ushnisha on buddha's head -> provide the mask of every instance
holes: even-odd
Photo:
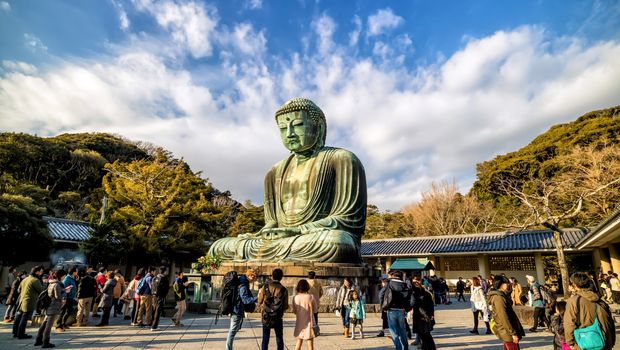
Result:
[[[275,114],[276,121],[279,129],[281,138],[284,145],[289,151],[299,154],[311,153],[323,147],[325,143],[326,133],[326,120],[323,112],[315,103],[308,99],[302,98],[293,98],[288,101],[277,110]]]

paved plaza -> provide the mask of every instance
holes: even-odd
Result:
[[[111,318],[111,325],[103,328],[95,327],[72,328],[63,333],[52,332],[52,342],[62,349],[224,349],[229,322],[228,318],[224,317],[215,325],[213,315],[186,314],[184,321],[185,327],[173,327],[169,318],[162,318],[161,331],[153,332],[147,328],[142,329],[130,326],[120,318]],[[468,303],[458,303],[447,306],[439,306],[436,314],[437,324],[433,334],[438,347],[442,349],[502,349],[497,338],[492,335],[471,336],[468,332],[471,328],[472,321]],[[342,338],[340,319],[331,314],[321,314],[320,319],[322,335],[316,339],[315,346],[316,350],[347,349],[363,349],[368,350],[393,349],[390,337],[376,338],[382,320],[376,314],[370,314],[365,322],[365,339],[353,340]],[[262,330],[258,314],[254,314],[244,321],[243,327],[237,336],[234,344],[236,349],[260,349],[260,343]],[[33,348],[34,340],[14,340],[11,335],[11,324],[2,323],[0,327],[0,349],[22,349]],[[523,342],[522,349],[530,349],[534,350],[551,349],[552,335],[546,331],[527,335]],[[293,331],[295,320],[290,314],[285,317],[285,349],[294,349]],[[35,336],[37,328],[29,328],[27,333]],[[273,334],[269,349],[275,349],[275,340]],[[4,306],[0,310],[4,312]]]

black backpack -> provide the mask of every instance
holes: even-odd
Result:
[[[383,300],[381,306],[382,311],[387,311],[390,307],[392,303],[393,296],[392,289],[389,285],[389,281],[385,288],[385,291],[383,295]]]
[[[220,295],[220,305],[218,313],[222,315],[231,315],[233,312],[235,304],[238,294],[239,281],[238,274],[234,271],[230,271],[224,276],[223,281],[223,286]]]
[[[269,328],[274,328],[279,321],[281,321],[284,313],[283,305],[284,303],[284,298],[287,297],[283,291],[278,295],[273,295],[269,289],[269,284],[265,284],[264,289],[264,301],[263,306],[262,319],[263,325]]]
[[[52,300],[50,296],[49,295],[47,287],[46,289],[41,292],[38,296],[37,300],[37,304],[36,308],[40,311],[45,310],[51,305]]]

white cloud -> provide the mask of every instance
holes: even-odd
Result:
[[[129,29],[130,23],[127,13],[124,9],[123,5],[118,1],[114,0],[111,0],[112,3],[118,14],[119,18],[119,26],[121,30],[126,31]]]
[[[256,32],[251,23],[240,23],[234,27],[232,31],[229,32],[225,30],[218,32],[219,42],[225,46],[232,47],[238,52],[240,52],[246,55],[257,56],[263,55],[265,53],[267,40],[264,31]]]
[[[9,3],[5,1],[0,1],[0,11],[2,11],[8,13],[11,11],[11,7]]]
[[[404,19],[401,17],[393,13],[392,9],[387,8],[378,10],[375,14],[368,17],[368,30],[367,32],[368,36],[374,36],[382,34],[386,32],[399,26],[404,23]]]
[[[317,41],[318,48],[320,53],[324,55],[328,53],[334,45],[333,39],[332,37],[335,31],[337,26],[335,21],[331,17],[324,13],[319,18],[315,19],[312,23],[312,27],[314,31],[318,36]]]
[[[254,10],[262,8],[262,0],[247,0],[244,7]]]
[[[360,17],[356,15],[355,15],[352,21],[355,25],[355,29],[351,32],[349,34],[349,44],[350,46],[354,46],[358,44],[360,34],[362,30],[362,21]]]
[[[6,60],[2,60],[2,66],[3,70],[10,72],[17,72],[27,74],[36,74],[38,70],[35,66],[24,62],[18,61]]]
[[[573,120],[584,112],[617,104],[620,99],[620,65],[620,43],[614,41],[588,43],[572,38],[554,38],[539,27],[523,27],[480,38],[470,38],[458,52],[425,66],[409,69],[401,64],[356,57],[348,42],[340,45],[332,41],[336,26],[329,16],[323,15],[312,23],[319,52],[269,57],[278,63],[267,67],[262,44],[254,47],[251,43],[265,36],[248,24],[240,24],[229,31],[218,31],[230,36],[221,45],[221,65],[205,67],[202,74],[216,75],[226,80],[215,85],[210,82],[197,83],[199,77],[177,64],[171,65],[160,54],[133,46],[112,59],[70,62],[54,67],[36,69],[13,62],[4,63],[0,81],[0,129],[49,135],[70,131],[107,131],[119,133],[133,139],[150,141],[170,149],[187,160],[195,170],[202,170],[218,188],[231,190],[236,198],[262,202],[263,176],[271,165],[286,155],[273,121],[273,113],[283,101],[296,95],[312,98],[325,111],[328,123],[328,144],[352,149],[364,163],[369,184],[369,201],[384,209],[397,209],[414,200],[435,180],[456,178],[463,191],[474,181],[476,163],[521,147],[554,124]]]
[[[191,1],[180,3],[170,0],[134,0],[137,9],[141,11],[146,12],[154,16],[158,24],[163,28],[169,31],[173,42],[183,48],[187,49],[193,57],[198,58],[206,57],[212,55],[212,41],[213,32],[218,22],[216,9],[208,6],[202,3]]]
[[[48,48],[39,38],[32,34],[26,33],[24,35],[24,45],[31,51],[35,53],[46,53],[48,49]]]

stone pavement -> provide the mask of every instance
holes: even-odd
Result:
[[[52,332],[52,342],[62,349],[224,349],[229,322],[228,318],[224,317],[215,325],[213,315],[186,314],[185,327],[173,327],[169,318],[162,318],[161,331],[155,332],[130,326],[120,318],[111,318],[111,325],[103,328],[95,327],[72,328],[63,333]],[[436,314],[437,324],[433,333],[438,349],[475,349],[479,350],[502,349],[499,341],[494,335],[483,335],[473,336],[468,333],[473,322],[468,303],[459,303],[448,306],[439,306]],[[382,320],[376,314],[370,314],[365,322],[365,339],[353,340],[342,338],[340,319],[331,314],[320,314],[320,320],[322,335],[315,340],[315,350],[329,350],[362,349],[369,350],[394,349],[390,337],[376,338]],[[235,349],[260,349],[262,330],[257,313],[246,319],[234,342]],[[34,340],[13,340],[11,333],[12,324],[0,323],[0,349],[33,349]],[[534,350],[551,349],[552,335],[546,331],[527,335],[521,348]],[[294,339],[292,335],[295,322],[292,314],[285,317],[284,341],[286,349],[294,349]],[[36,335],[37,328],[29,328],[27,334]],[[275,349],[275,340],[273,334],[269,349]],[[0,311],[4,316],[4,307],[0,307]],[[96,320],[91,319],[91,325]]]

